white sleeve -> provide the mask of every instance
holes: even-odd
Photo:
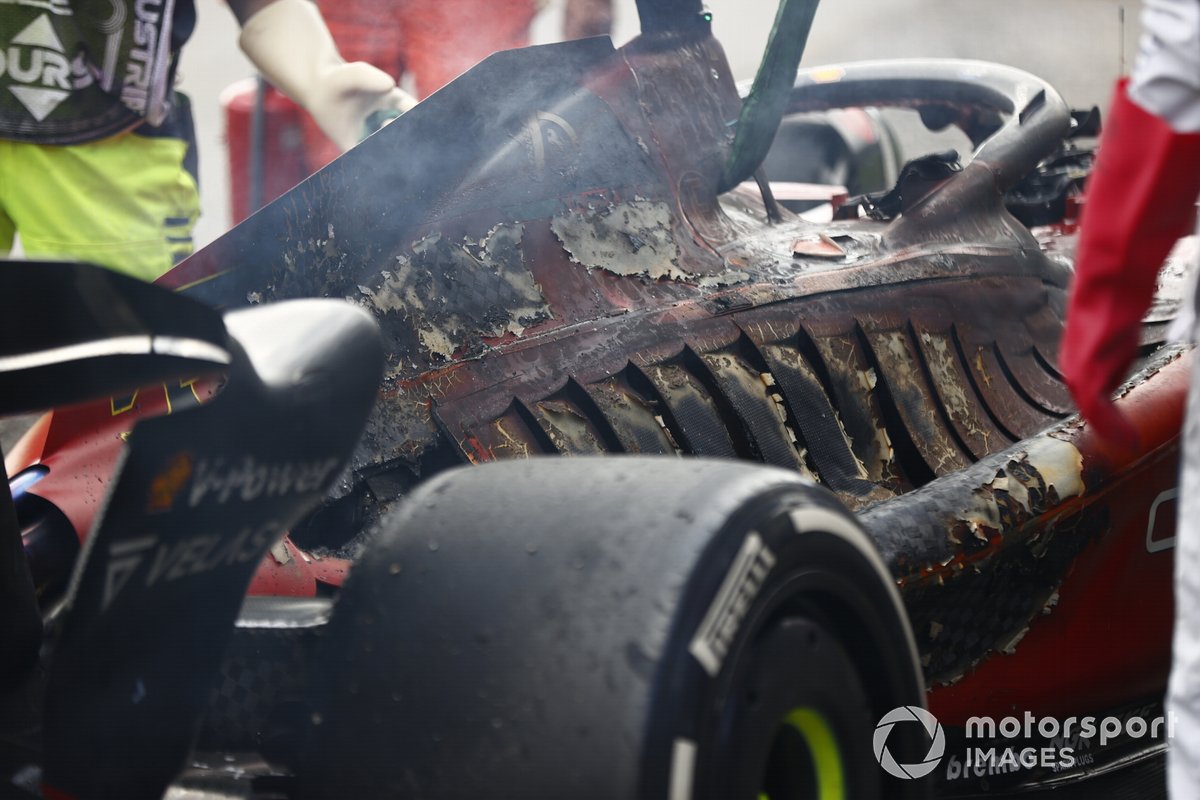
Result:
[[[1144,0],[1142,15],[1142,34],[1139,53],[1132,74],[1128,92],[1131,99],[1145,110],[1163,119],[1177,132],[1200,132],[1200,0]]]

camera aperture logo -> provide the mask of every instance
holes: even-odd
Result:
[[[951,727],[952,737],[958,750],[947,758],[947,735],[936,717],[922,707],[904,706],[890,710],[877,724],[873,739],[873,750],[880,767],[894,777],[907,780],[924,778],[946,761],[944,780],[952,781],[1013,773],[1037,769],[1055,773],[1096,764],[1105,748],[1144,739],[1164,743],[1174,738],[1174,714],[1148,716],[1158,709],[1149,705],[1104,717],[1074,716],[1061,720],[1051,717],[1037,717],[1027,711],[1021,716],[1008,716],[998,720],[988,717],[970,716],[963,728]],[[914,724],[922,726],[930,743],[924,759],[912,763],[900,763],[887,746],[894,726]],[[911,758],[915,753],[901,753]]]
[[[876,758],[881,767],[892,776],[903,779],[915,779],[923,777],[934,771],[944,754],[946,746],[945,734],[936,717],[924,708],[913,706],[902,706],[889,711],[877,724],[873,738],[873,750]],[[899,764],[887,747],[887,741],[894,727],[899,724],[920,724],[929,736],[931,742],[928,752],[922,761],[915,763]]]

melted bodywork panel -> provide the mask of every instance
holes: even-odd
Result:
[[[953,684],[992,653],[1012,653],[1039,616],[1052,614],[1060,591],[1078,557],[1113,531],[1112,510],[1096,500],[1113,474],[1123,469],[1122,480],[1133,480],[1162,459],[1175,457],[1171,414],[1181,415],[1181,407],[1157,410],[1164,420],[1147,443],[1154,457],[1144,459],[1131,452],[1121,456],[1127,463],[1105,463],[1108,458],[1080,424],[1068,422],[1046,430],[903,496],[874,505],[859,516],[898,578],[929,681]],[[1187,372],[1179,349],[1166,348],[1155,355],[1131,385],[1131,392],[1144,387],[1159,373],[1171,373],[1162,381],[1169,385]],[[1147,406],[1137,414],[1155,415]]]
[[[419,351],[428,361],[449,360],[458,352],[476,353],[484,340],[509,334],[520,335],[526,327],[548,319],[551,314],[541,291],[526,265],[522,250],[522,225],[498,225],[481,241],[447,242],[436,232],[412,244],[410,257],[398,256],[393,270],[381,270],[376,281],[358,287],[376,316],[400,314],[417,333]],[[482,319],[474,317],[480,307],[490,308],[491,313]]]
[[[622,451],[629,453],[662,454],[678,454],[681,448],[667,429],[655,402],[648,400],[630,385],[629,381],[623,373],[588,386],[587,392],[618,440]]]
[[[899,488],[894,460],[894,450],[880,409],[877,395],[878,373],[868,362],[856,334],[813,337],[813,342],[827,368],[834,397],[833,405],[841,411],[857,459],[864,467],[868,479],[890,488]]]
[[[925,329],[915,335],[922,359],[928,368],[932,385],[938,395],[941,408],[952,425],[957,438],[965,447],[972,458],[979,459],[1012,440],[993,423],[985,404],[976,394],[963,365],[963,360],[955,349],[956,344],[950,331],[934,331]]]
[[[897,218],[811,222],[744,191],[718,195],[741,101],[720,47],[701,24],[687,34],[647,33],[619,50],[600,38],[496,54],[171,272],[164,282],[221,307],[311,294],[345,297],[376,315],[389,348],[388,372],[348,482],[366,481],[368,502],[384,507],[431,474],[453,464],[549,454],[656,453],[751,459],[805,473],[858,513],[904,587],[932,678],[948,679],[1019,637],[1086,542],[1082,522],[1045,520],[1089,487],[1075,447],[1044,433],[1074,411],[1055,364],[1070,270],[1005,209],[1003,193],[1060,145],[1070,123],[1067,109],[1048,86],[1006,68],[921,66],[933,76],[902,84],[909,95],[956,81],[986,109],[942,103],[976,145],[973,161],[905,203]],[[836,82],[801,73],[788,112],[863,104],[893,105],[898,91],[878,65],[846,66]]]
[[[1088,536],[1077,530],[1078,518],[1062,514],[1062,507],[1085,492],[1082,454],[1073,444],[1042,435],[924,487],[921,492],[880,504],[862,514],[863,525],[881,536],[887,560],[896,567],[928,678],[933,681],[954,680],[992,650],[1005,650],[1031,622],[1061,583],[1069,564],[1087,544]],[[1046,518],[1052,511],[1066,517],[1062,525]]]
[[[986,407],[958,350],[913,338],[908,317],[887,310],[925,303],[929,285],[942,285],[940,320],[970,319],[997,356],[1015,320],[995,309],[1058,312],[1036,296],[1067,280],[1062,268],[1041,256],[1032,235],[1005,213],[996,190],[997,159],[989,176],[968,167],[939,195],[888,226],[871,220],[839,223],[834,231],[789,215],[778,223],[726,209],[716,191],[732,139],[726,125],[740,106],[720,46],[706,34],[665,47],[649,35],[617,51],[604,41],[575,42],[496,55],[170,273],[168,282],[224,307],[305,294],[342,295],[377,315],[390,350],[388,380],[355,464],[362,471],[406,469],[419,481],[423,463],[441,451],[470,452],[460,441],[483,432],[516,402],[534,418],[512,434],[529,452],[575,450],[579,444],[547,447],[545,437],[571,428],[550,425],[538,409],[570,379],[581,387],[605,382],[626,370],[662,422],[654,449],[754,458],[814,474],[847,497],[883,497],[918,485],[1033,431],[1058,409],[1044,372],[1028,377],[1030,358],[1008,367],[1017,398]],[[632,445],[634,431],[609,422],[600,402],[581,410],[601,450]],[[969,314],[956,306],[966,278],[996,295]],[[840,258],[796,254],[796,241],[839,241]],[[744,335],[756,327],[799,331],[791,344]],[[942,224],[918,223],[947,202],[960,207]],[[717,354],[742,336],[748,353]],[[512,73],[534,78],[496,92]],[[947,325],[931,319],[922,330],[945,331]]]
[[[650,279],[695,277],[683,270],[680,261],[680,251],[670,233],[671,214],[665,203],[633,202],[556,216],[550,225],[572,261],[589,268],[600,268],[622,276],[643,276]]]

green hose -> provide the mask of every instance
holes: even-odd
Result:
[[[765,158],[778,129],[813,22],[819,0],[781,0],[769,41],[749,95],[743,103],[730,156],[723,173],[719,192],[726,192],[751,177]]]

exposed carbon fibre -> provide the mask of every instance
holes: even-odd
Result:
[[[1094,519],[1082,526],[1078,513],[1046,518],[1066,501],[1083,493],[1082,457],[1073,445],[1050,436],[1039,436],[927,485],[917,492],[878,504],[860,514],[860,520],[875,537],[900,580],[929,681],[949,681],[990,652],[1010,647],[1060,583],[1070,562],[1088,544],[1088,537],[1106,529]]]
[[[906,486],[895,464],[892,443],[884,424],[877,397],[874,392],[878,379],[876,371],[869,365],[856,337],[852,335],[813,337],[814,344],[823,361],[829,375],[834,396],[832,404],[839,412],[851,441],[854,454],[864,466],[868,479],[892,489],[903,490]]]
[[[636,452],[747,458],[806,472],[861,514],[905,588],[932,677],[950,677],[1013,639],[1044,602],[1085,540],[1060,534],[1078,521],[1044,519],[1065,497],[1062,443],[1040,433],[1074,411],[1055,367],[1069,270],[1004,208],[1004,191],[1061,145],[1070,117],[1051,87],[1008,69],[919,68],[920,80],[903,84],[915,108],[948,108],[978,149],[971,163],[908,204],[895,221],[852,219],[821,226],[788,214],[768,216],[766,202],[716,191],[739,101],[719,46],[705,35],[682,43],[640,39],[618,52],[598,41],[495,56],[370,139],[172,275],[175,286],[226,306],[314,292],[347,297],[376,314],[391,345],[389,372],[351,478],[366,481],[370,502],[384,505],[448,464],[552,454]],[[838,82],[800,81],[791,110],[897,101],[877,67],[846,66]],[[794,246],[826,236],[842,256],[818,258]],[[451,123],[462,133],[451,144],[434,135]],[[1147,343],[1162,337],[1157,326],[1144,332]],[[938,93],[955,86],[953,103]]]
[[[677,431],[676,439],[687,452],[693,454],[735,457],[737,453],[724,421],[712,397],[695,377],[682,367],[674,364],[664,364],[647,368],[643,371],[661,398],[668,415],[668,423],[673,431]]]
[[[954,338],[949,331],[935,331],[923,326],[915,329],[915,339],[942,411],[951,424],[957,439],[967,450],[973,459],[978,459],[1015,440],[996,426],[987,408],[977,395],[967,375]]]
[[[681,351],[667,345],[640,349],[634,343],[650,332],[647,327],[629,327],[619,335],[633,337],[619,371],[596,374],[591,349],[579,352],[577,369],[564,387],[548,392],[539,374],[520,372],[521,351],[478,364],[506,387],[489,390],[490,404],[478,407],[451,379],[440,380],[436,415],[459,449],[475,461],[542,453],[669,452],[754,459],[799,470],[835,490],[851,507],[859,508],[951,472],[1050,425],[1057,419],[1038,407],[996,356],[998,342],[1011,325],[1007,320],[988,323],[987,309],[1007,293],[1010,306],[1028,307],[1025,288],[996,286],[996,296],[965,303],[952,315],[950,298],[926,289],[913,297],[907,313],[873,311],[871,293],[821,300],[824,318],[814,330],[844,332],[816,335],[782,313],[784,306],[691,322],[691,343]],[[1027,346],[1024,369],[1034,370],[1047,391],[1066,391]],[[485,410],[508,392],[508,409],[498,414]],[[976,319],[974,324],[949,322],[960,316]]]
[[[812,366],[802,357],[797,349],[774,344],[763,347],[763,352],[772,374],[777,382],[808,450],[808,458],[825,483],[835,491],[856,494],[866,493],[873,489],[864,466],[857,460],[850,446],[850,440]]]
[[[523,413],[518,401],[513,401],[506,412],[498,417],[467,429],[460,444],[470,460],[477,462],[513,458],[523,458],[548,452],[557,452],[549,444],[547,435],[538,436],[536,430],[531,428],[528,413]]]
[[[718,386],[743,423],[752,440],[752,445],[765,463],[792,469],[811,477],[811,473],[797,450],[801,445],[788,422],[788,414],[780,396],[770,393],[775,381],[772,375],[756,370],[737,354],[722,352],[702,356]]]
[[[606,380],[590,384],[586,390],[604,417],[618,439],[623,450],[630,453],[661,454],[678,453],[678,445],[672,440],[652,402],[633,389],[623,373]]]
[[[213,690],[213,695],[201,727],[198,743],[200,749],[234,748],[247,751],[270,749],[274,732],[292,727],[295,721],[281,717],[290,707],[302,709],[315,635],[315,625],[311,632],[290,628],[238,628],[220,668]]]
[[[967,455],[954,439],[936,405],[931,402],[930,389],[924,378],[922,368],[907,330],[875,330],[867,328],[864,333],[879,369],[880,378],[893,403],[900,422],[932,475],[941,475],[962,467],[969,463]]]

